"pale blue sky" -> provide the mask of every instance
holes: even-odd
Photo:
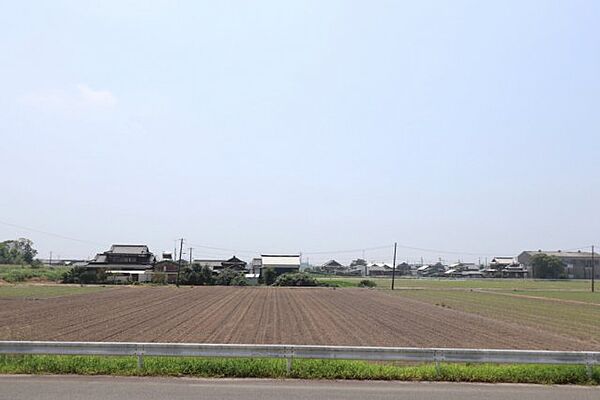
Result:
[[[600,159],[600,1],[360,1],[286,1],[240,2],[102,1],[5,2],[0,7],[0,118],[2,185],[0,221],[84,240],[79,242],[0,224],[0,238],[31,237],[44,258],[51,251],[64,257],[87,257],[115,243],[147,243],[157,252],[173,248],[173,240],[183,236],[192,244],[248,250],[237,254],[247,258],[254,252],[314,252],[375,247],[392,243],[478,255],[400,250],[399,259],[477,260],[478,256],[515,254],[525,249],[566,249],[600,242]],[[313,263],[334,257],[345,261],[362,253],[310,254]],[[380,249],[365,254],[374,261],[391,259],[390,249]],[[227,252],[196,247],[197,257],[231,255]]]

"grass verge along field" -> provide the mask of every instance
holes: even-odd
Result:
[[[62,285],[33,285],[24,284],[20,285],[0,285],[0,299],[15,299],[19,298],[28,299],[45,299],[55,297],[97,292],[106,289],[106,287],[98,286],[84,286]]]
[[[253,359],[150,357],[145,357],[143,370],[137,370],[136,357],[78,356],[51,356],[35,355],[7,356],[0,356],[0,374],[50,374],[172,376],[256,378],[334,379],[429,381],[446,381],[504,383],[571,384],[587,384],[598,385],[600,381],[600,368],[593,369],[591,381],[587,376],[585,366],[525,365],[463,364],[441,364],[438,373],[434,365],[405,366],[389,364],[342,360],[312,360],[302,359],[294,360],[292,371],[287,373],[284,359]]]
[[[61,280],[64,273],[70,269],[69,267],[37,267],[14,265],[0,265],[0,280],[11,283],[22,282],[29,280],[36,279],[46,281],[52,281],[56,282]]]

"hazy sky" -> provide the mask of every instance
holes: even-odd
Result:
[[[2,172],[0,203],[0,240],[24,236],[33,239],[42,256],[87,257],[107,249],[113,243],[148,243],[156,253],[173,248],[175,238],[185,237],[197,257],[229,256],[233,253],[199,246],[236,249],[236,255],[248,258],[259,252],[302,252],[316,263],[333,257],[344,261],[363,255],[361,251],[332,254],[313,253],[389,246],[364,253],[372,261],[391,259],[391,243],[449,252],[399,249],[399,259],[477,260],[479,256],[510,255],[525,249],[567,249],[600,242],[600,2],[596,1],[315,1],[189,1],[74,1],[4,1],[0,8],[0,165]]]

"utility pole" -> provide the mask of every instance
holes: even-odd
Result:
[[[592,253],[591,258],[592,264],[592,268],[591,287],[591,292],[594,292],[595,290],[595,269],[594,250],[594,245],[591,246]]]
[[[52,251],[50,251],[49,264],[50,268],[52,265]]]
[[[397,242],[395,242],[394,245],[393,260],[392,275],[392,279],[391,290],[394,290],[395,277],[396,263],[396,256],[397,246]]]
[[[191,268],[192,265],[193,259],[192,257],[192,253],[193,249],[191,246],[189,249],[189,262]]]
[[[184,239],[182,237],[180,240],[180,248],[179,257],[178,268],[177,273],[176,286],[179,287],[180,277],[180,273],[182,261],[182,257],[183,243]]]

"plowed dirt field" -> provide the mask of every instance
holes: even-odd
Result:
[[[38,300],[32,299],[0,299],[0,340],[115,341],[293,344],[358,345],[393,346],[589,350],[599,349],[596,344],[521,325],[517,322],[508,322],[445,308],[420,301],[392,295],[377,290],[316,288],[214,287],[175,288],[171,287],[112,288],[101,292]]]

